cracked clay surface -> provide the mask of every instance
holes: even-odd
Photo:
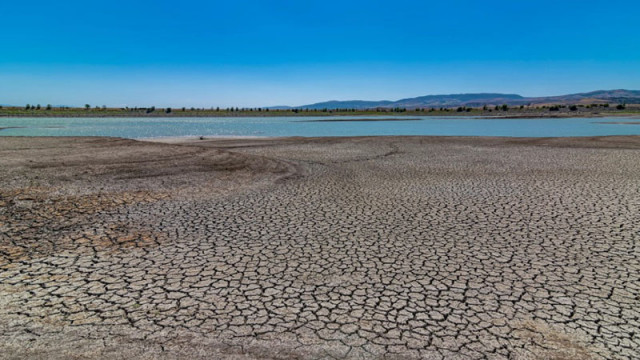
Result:
[[[209,140],[167,144],[100,138],[0,138],[0,359],[124,358],[137,359],[587,359],[640,359],[640,137],[535,139],[384,137],[364,138]]]

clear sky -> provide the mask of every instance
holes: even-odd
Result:
[[[617,88],[640,89],[640,0],[532,0],[364,1],[304,0],[278,1],[250,0],[209,1],[118,0],[102,1],[5,1],[0,8],[0,104],[50,103],[55,105],[162,106],[245,106],[296,105],[335,99],[389,100],[431,94],[474,92],[502,92],[538,96]]]

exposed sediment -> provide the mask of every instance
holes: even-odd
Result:
[[[414,137],[185,140],[181,145],[98,138],[0,138],[0,354],[8,358],[294,358],[632,359],[640,357],[640,137],[553,138],[539,139]]]

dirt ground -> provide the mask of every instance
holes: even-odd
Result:
[[[137,358],[322,359],[640,359],[640,136],[579,138],[528,138],[388,137],[244,139],[167,139],[160,143],[108,138],[42,138],[0,137],[0,359]]]

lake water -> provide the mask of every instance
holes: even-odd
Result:
[[[640,135],[640,124],[615,124],[615,122],[640,122],[640,118],[582,118],[560,119],[492,119],[469,117],[382,117],[362,116],[342,117],[298,117],[194,118],[0,118],[0,136],[109,136],[129,138],[142,138],[188,136],[227,136],[231,137],[250,136],[262,137],[267,136],[353,136],[378,135],[425,135],[535,137],[615,135]],[[394,121],[390,119],[408,119],[403,121]],[[379,121],[362,121],[367,119],[375,119]]]

